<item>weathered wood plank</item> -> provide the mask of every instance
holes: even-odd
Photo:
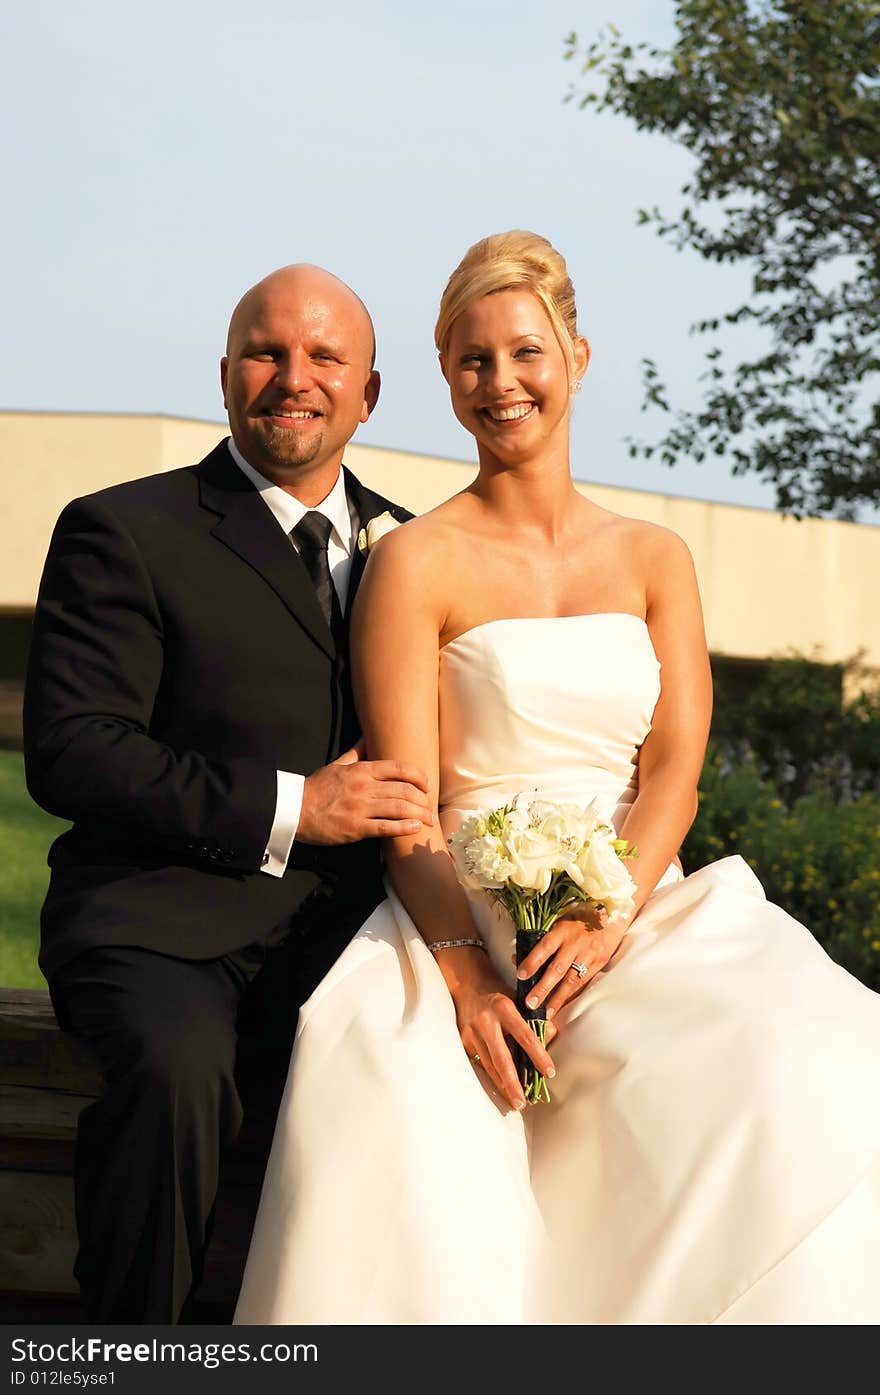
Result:
[[[100,1074],[90,1060],[76,1048],[78,1044],[63,1038],[59,1031],[59,1040],[43,1047],[38,1044],[0,1042],[0,1079],[10,1084],[56,1090],[97,1097],[101,1088]]]
[[[76,1294],[77,1288],[72,1272],[76,1249],[72,1178],[47,1174],[0,1172],[0,1290],[16,1293],[40,1293],[50,1295]]]
[[[96,1095],[100,1088],[100,1075],[93,1056],[85,1045],[60,1030],[53,1013],[48,993],[44,991],[0,989],[0,1080],[8,1084],[46,1087]]]
[[[0,1170],[49,1172],[72,1175],[74,1164],[74,1139],[35,1139],[27,1136],[12,1138],[0,1136]]]
[[[78,1296],[68,1295],[21,1294],[8,1291],[0,1291],[0,1308],[3,1323],[8,1326],[22,1326],[54,1324],[81,1325],[87,1320]]]
[[[0,986],[0,1018],[5,1019],[31,1022],[36,1026],[43,1026],[50,1029],[58,1030],[48,991],[44,989],[19,989]]]
[[[77,1246],[74,1216],[73,1183],[70,1177],[12,1171],[0,1174],[0,1291],[14,1294],[73,1295],[79,1291],[71,1273]],[[257,1188],[222,1184],[220,1188],[215,1226],[198,1295],[205,1302],[235,1302],[256,1213],[259,1194]]]
[[[77,1121],[82,1108],[91,1102],[92,1097],[45,1089],[34,1089],[24,1086],[0,1084],[0,1133],[6,1138],[59,1139],[71,1140],[75,1137]]]

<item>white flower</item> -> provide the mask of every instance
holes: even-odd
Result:
[[[399,522],[390,512],[386,511],[369,521],[365,528],[361,529],[358,535],[357,544],[359,551],[367,555],[381,537],[400,526]]]
[[[592,804],[585,809],[576,805],[551,803],[536,796],[521,795],[516,798],[506,821],[505,832],[508,854],[516,869],[512,879],[521,888],[542,892],[547,890],[554,872],[567,872],[579,884],[579,878],[575,875],[577,858],[582,851],[584,843],[599,821]]]
[[[577,875],[572,871],[573,879],[591,899],[602,902],[610,921],[632,914],[634,885],[631,875],[613,847],[614,832],[597,830],[577,859]]]
[[[540,828],[512,829],[506,839],[507,855],[514,868],[510,878],[518,887],[543,893],[548,889],[554,872],[559,869],[561,862],[559,845],[555,838],[546,835]]]
[[[464,857],[464,852],[467,846],[472,840],[482,838],[487,832],[487,824],[485,816],[479,812],[469,816],[449,838],[448,844],[456,861]]]
[[[464,885],[471,889],[491,889],[503,886],[514,870],[507,858],[503,841],[500,837],[489,832],[486,818],[479,813],[469,817],[448,840],[460,879]]]
[[[556,839],[561,850],[570,853],[577,852],[593,834],[601,822],[593,801],[586,808],[572,804],[554,804],[533,800],[530,807],[539,820],[537,825],[546,836]]]
[[[514,864],[508,859],[503,843],[499,839],[488,834],[468,843],[465,849],[465,860],[470,886],[487,889],[503,886],[515,871]]]
[[[632,913],[634,884],[615,847],[615,830],[601,820],[594,801],[585,807],[569,804],[556,804],[524,792],[503,808],[470,815],[449,841],[460,880],[471,889],[547,893],[556,874],[565,874],[588,902],[602,902],[611,920]]]

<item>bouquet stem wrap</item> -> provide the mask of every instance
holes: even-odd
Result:
[[[517,968],[557,920],[573,907],[586,905],[583,894],[568,875],[557,870],[552,873],[547,888],[542,892],[518,890],[509,885],[497,897],[507,908],[516,928],[516,942],[515,955]],[[550,1102],[550,1094],[547,1081],[521,1046],[515,1042],[513,1050],[514,1063],[527,1103]],[[515,1002],[521,1014],[538,1037],[542,1045],[546,1047],[547,1027],[546,1009],[544,1003],[533,1009],[524,1001],[544,973],[545,966],[527,980],[517,980]]]
[[[537,1103],[543,1100],[549,1102],[550,1097],[546,1079],[536,1068],[523,1048],[515,1042],[513,1055],[518,1077],[528,1103]],[[528,979],[516,981],[516,1006],[544,1046],[546,1042],[547,1017],[544,1004],[532,1008],[526,1005],[526,998],[541,976],[542,970]],[[544,932],[517,928],[516,941],[516,962],[518,967],[540,940]]]

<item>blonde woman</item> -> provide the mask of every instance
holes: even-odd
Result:
[[[590,362],[564,260],[542,237],[515,231],[476,243],[450,277],[435,336],[455,415],[475,438],[480,470],[472,485],[434,511],[391,532],[373,548],[358,603],[353,644],[359,708],[370,757],[401,760],[428,771],[440,814],[437,825],[386,846],[388,895],[304,1007],[236,1320],[251,1323],[851,1323],[880,1321],[880,1118],[868,1105],[880,1081],[880,1002],[826,957],[809,932],[768,902],[746,863],[731,857],[684,878],[675,855],[692,820],[711,710],[710,674],[694,568],[685,544],[670,531],[608,512],[574,490],[569,463],[570,406]],[[625,925],[573,918],[558,923],[524,965],[553,1016],[546,1051],[522,1021],[513,1002],[512,929],[504,914],[460,890],[445,840],[468,814],[530,789],[583,804],[594,797],[622,835],[637,845],[635,916]],[[526,1108],[510,1052],[519,1041],[552,1081],[552,1103]]]

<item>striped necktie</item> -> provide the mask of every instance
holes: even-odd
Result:
[[[318,602],[329,628],[334,635],[338,634],[342,624],[342,611],[330,571],[327,548],[333,525],[327,517],[318,511],[313,510],[306,513],[302,519],[291,531],[298,544],[300,554],[315,588]]]

